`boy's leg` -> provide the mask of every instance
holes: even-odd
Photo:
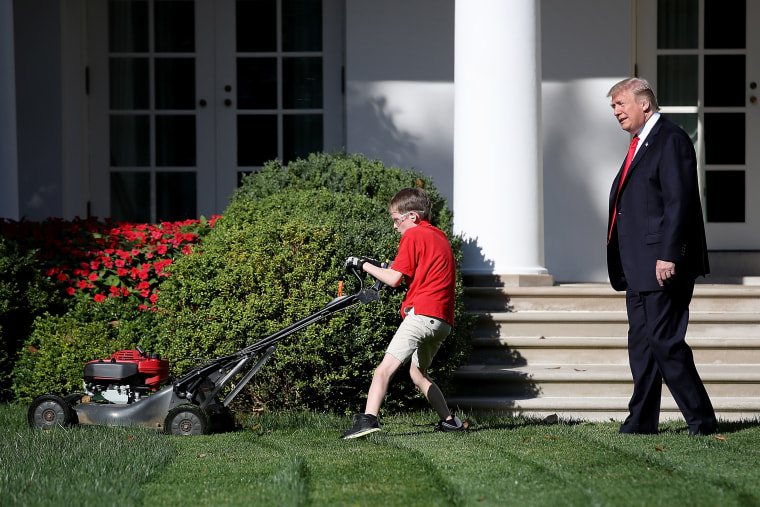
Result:
[[[386,354],[383,360],[374,372],[372,382],[369,391],[365,409],[365,413],[358,413],[353,415],[353,426],[346,431],[341,437],[343,439],[351,439],[367,435],[381,430],[377,417],[390,381],[393,376],[402,362],[390,354]]]
[[[441,420],[446,420],[452,417],[444,396],[441,391],[428,375],[426,370],[420,369],[412,360],[410,368],[410,376],[415,384],[426,397],[430,404],[437,413]]]
[[[388,388],[391,379],[402,363],[399,359],[387,353],[383,360],[374,372],[372,382],[369,390],[365,409],[365,413],[377,416]]]

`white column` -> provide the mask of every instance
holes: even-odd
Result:
[[[497,275],[508,284],[542,285],[554,282],[544,266],[543,231],[541,115],[540,108],[541,75],[540,46],[540,0],[457,0],[455,10],[454,228],[466,239],[462,269],[464,275]]]
[[[2,1],[0,5],[0,217],[9,218],[19,220],[18,185],[18,168],[16,122],[15,72],[13,10],[13,1]]]

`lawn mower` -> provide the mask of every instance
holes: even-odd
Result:
[[[156,354],[149,354],[139,347],[134,350],[120,350],[107,359],[90,361],[84,365],[84,393],[73,393],[63,397],[51,394],[39,396],[32,403],[28,411],[28,422],[32,427],[41,429],[78,424],[86,425],[133,426],[152,428],[173,435],[198,435],[228,428],[232,421],[228,406],[271,356],[282,339],[329,316],[361,304],[366,304],[379,299],[379,291],[386,286],[378,280],[370,288],[365,288],[363,273],[351,266],[346,269],[359,280],[359,290],[353,295],[342,295],[342,291],[321,310],[290,325],[230,355],[213,359],[191,369],[175,380],[169,381],[169,361]],[[229,392],[221,393],[227,385],[232,387]]]

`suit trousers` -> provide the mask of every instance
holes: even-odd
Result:
[[[634,383],[634,391],[629,404],[629,415],[620,429],[620,433],[654,434],[658,432],[658,428],[663,379],[668,387],[684,417],[692,434],[711,434],[717,432],[717,422],[711,402],[695,366],[692,351],[685,339],[689,316],[689,307],[694,287],[694,280],[675,278],[664,290],[638,293],[629,288],[626,292],[626,301],[629,324],[628,343],[629,361]]]

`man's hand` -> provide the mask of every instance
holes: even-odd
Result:
[[[662,286],[672,281],[672,280],[676,275],[675,268],[675,264],[672,262],[660,260],[658,259],[656,263],[656,277],[659,285]]]

